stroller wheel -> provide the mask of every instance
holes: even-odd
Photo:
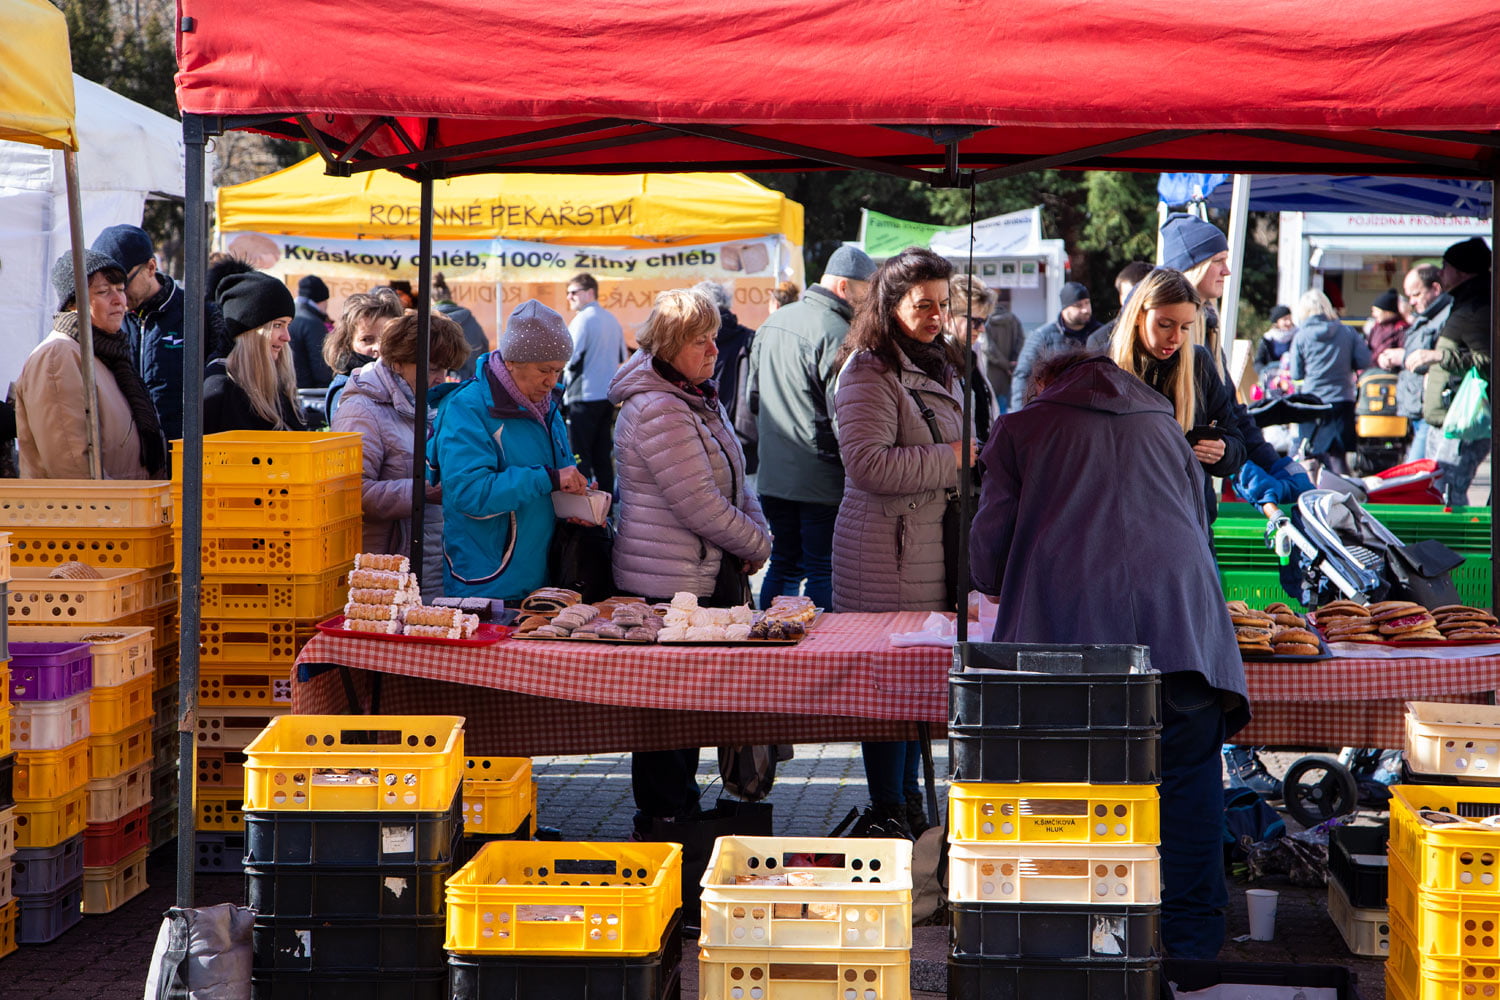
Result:
[[[1288,813],[1305,827],[1312,827],[1332,818],[1353,812],[1358,804],[1358,790],[1353,777],[1348,770],[1336,761],[1326,757],[1309,756],[1298,759],[1288,769],[1283,779],[1284,801]]]

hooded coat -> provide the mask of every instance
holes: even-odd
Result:
[[[1317,396],[1324,403],[1352,402],[1355,398],[1354,372],[1369,367],[1371,363],[1371,350],[1364,338],[1335,319],[1316,314],[1308,317],[1299,324],[1288,353],[1287,366],[1292,379],[1302,382],[1301,391]]]
[[[415,421],[415,395],[403,379],[383,363],[377,361],[352,372],[331,430],[361,433],[363,461],[361,490],[364,522],[362,552],[404,554],[410,550],[411,534],[413,454],[412,450]],[[443,596],[443,511],[440,504],[424,504],[423,599]]]
[[[849,357],[838,376],[834,397],[839,447],[845,466],[845,490],[835,526],[833,553],[833,601],[836,611],[945,610],[946,576],[942,525],[948,490],[958,487],[958,470],[951,442],[960,440],[963,424],[963,404],[956,378],[945,386],[921,372],[903,353],[901,369],[893,371],[871,353],[860,351]],[[913,390],[933,412],[944,443],[937,443],[912,394]]]
[[[324,340],[333,327],[329,317],[311,301],[299,295],[296,299],[295,314],[289,329],[291,340],[288,348],[292,350],[298,388],[326,388],[332,380],[334,374],[323,358]]]
[[[546,582],[547,556],[556,520],[550,494],[557,488],[558,468],[574,466],[561,406],[561,389],[555,389],[545,404],[545,425],[504,389],[481,357],[477,363],[478,375],[447,395],[440,404],[427,451],[429,480],[443,487],[443,518],[444,594],[451,597],[488,597],[517,602]]]
[[[615,432],[619,521],[612,557],[616,586],[626,593],[665,597],[683,590],[705,598],[713,592],[722,559],[758,563],[770,558],[770,532],[758,499],[745,481],[744,454],[722,405],[687,392],[659,374],[646,351],[639,351],[616,373],[609,390],[609,402],[620,406]]]
[[[984,482],[969,539],[973,587],[999,600],[993,642],[1142,644],[1150,647],[1152,666],[1161,672],[1196,671],[1218,690],[1240,696],[1225,722],[1230,733],[1249,720],[1243,664],[1225,607],[1201,501],[1199,464],[1163,397],[1105,358],[1084,360],[1065,372],[1022,410],[1000,417],[979,460]]]

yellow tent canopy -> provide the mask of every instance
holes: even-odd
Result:
[[[651,246],[669,242],[709,242],[779,233],[798,246],[803,240],[803,208],[798,203],[739,174],[687,173],[679,174],[592,175],[504,174],[470,176],[434,182],[434,238],[439,239],[502,238],[565,243]],[[346,178],[326,176],[321,159],[316,156],[271,175],[218,190],[217,223],[220,232],[255,232],[335,239],[417,239],[420,214],[418,184],[387,171],[369,171]]]
[[[0,68],[0,140],[20,141],[58,149],[77,150],[74,93],[66,21],[61,11],[46,0],[0,0]]]

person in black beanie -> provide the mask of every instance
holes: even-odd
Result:
[[[325,282],[316,275],[306,275],[299,280],[296,301],[296,311],[290,329],[292,354],[298,388],[326,388],[332,380],[333,373],[323,358],[323,346],[326,336],[333,330],[333,323],[327,314],[330,292]]]
[[[203,402],[205,434],[231,430],[302,430],[306,429],[296,391],[296,382],[289,344],[289,327],[296,309],[293,297],[282,281],[261,272],[231,274],[220,281],[214,292],[223,320],[224,332],[232,341],[224,357],[217,358],[207,366]]]
[[[80,318],[76,308],[73,258],[70,250],[56,261],[50,275],[60,304],[51,334],[30,354],[14,387],[21,476],[27,478],[86,479],[91,477],[85,444],[87,439]],[[155,407],[135,365],[128,338],[121,332],[127,309],[126,272],[113,258],[92,249],[83,253],[89,292],[89,311],[95,359],[93,374],[98,404],[98,439],[101,473],[107,479],[157,479],[167,477],[166,446]]]

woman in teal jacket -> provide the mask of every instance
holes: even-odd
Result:
[[[560,378],[571,356],[572,342],[562,316],[532,299],[513,310],[497,351],[482,359],[475,376],[442,401],[428,449],[429,478],[441,486],[444,517],[444,593],[450,596],[480,596],[517,601],[546,582],[547,554],[556,520],[550,494],[557,490],[583,494],[587,484],[576,468],[561,408]]]

